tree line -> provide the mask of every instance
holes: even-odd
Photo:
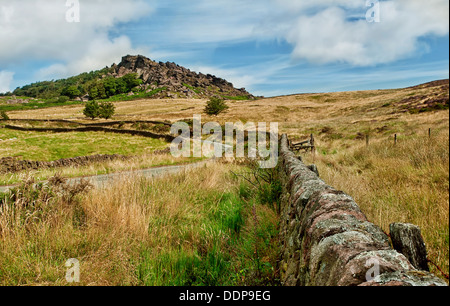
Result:
[[[134,90],[138,86],[142,84],[142,80],[138,78],[136,73],[131,73],[118,78],[111,76],[106,76],[113,70],[110,68],[104,68],[104,69],[87,73],[83,73],[79,75],[65,79],[39,82],[20,87],[14,90],[10,95],[23,96],[41,99],[50,99],[59,98],[63,101],[65,101],[89,94],[90,99],[105,99],[118,94],[128,93]]]

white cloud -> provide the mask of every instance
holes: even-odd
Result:
[[[11,90],[10,87],[13,80],[14,73],[9,71],[0,71],[0,93],[5,93]]]
[[[80,0],[80,23],[70,23],[66,21],[66,13],[68,9],[65,0],[30,0],[12,1],[0,0],[0,59],[0,67],[28,61],[50,61],[58,63],[39,71],[39,76],[47,76],[62,77],[103,67],[111,64],[127,53],[135,53],[142,50],[133,48],[129,39],[125,36],[111,38],[114,28],[118,24],[136,20],[151,13],[151,8],[144,0],[127,0],[123,1],[109,0]]]
[[[299,59],[304,59],[314,63],[323,64],[337,62],[343,62],[358,66],[369,66],[391,62],[408,57],[418,51],[420,38],[431,35],[443,36],[449,33],[449,0],[433,0],[429,1],[415,0],[406,0],[384,1],[380,2],[381,23],[368,23],[365,19],[365,12],[368,8],[363,0],[353,0],[349,1],[335,0],[298,1],[274,0],[285,9],[283,22],[292,24],[281,28],[278,32],[273,34],[284,38],[294,46],[293,57]],[[350,12],[354,13],[359,7],[360,13],[360,20],[349,20]]]

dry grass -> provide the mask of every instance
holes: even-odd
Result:
[[[203,121],[234,122],[279,122],[280,132],[289,134],[292,139],[303,140],[312,133],[317,137],[318,153],[315,159],[307,161],[317,163],[323,178],[331,185],[346,192],[355,198],[370,220],[387,230],[390,222],[409,222],[421,226],[431,258],[448,272],[449,262],[449,192],[449,164],[448,147],[449,111],[445,110],[416,114],[409,113],[400,102],[413,95],[431,95],[435,88],[407,88],[395,90],[368,91],[296,95],[270,98],[252,101],[229,101],[230,110],[216,117],[203,116]],[[202,114],[206,100],[144,100],[116,103],[117,111],[116,119],[145,119],[173,121],[192,118],[193,114]],[[11,118],[66,118],[82,119],[81,106],[67,106],[69,107],[8,113]],[[370,134],[370,147],[365,147],[365,134]],[[398,134],[399,145],[393,146],[393,134]],[[431,141],[427,139],[428,128],[432,128],[433,136]]]
[[[0,185],[6,186],[16,184],[31,176],[37,181],[44,181],[57,174],[67,178],[71,178],[106,174],[137,170],[163,166],[177,165],[194,162],[201,160],[203,158],[194,158],[174,157],[170,154],[145,154],[143,155],[131,156],[125,159],[119,159],[103,162],[95,162],[88,165],[56,168],[52,168],[36,170],[30,170],[13,173],[0,173]]]
[[[246,221],[247,204],[239,197],[239,188],[243,188],[242,182],[230,174],[229,170],[238,171],[240,167],[226,164],[216,164],[202,168],[159,179],[129,178],[108,189],[96,190],[68,201],[46,191],[39,193],[39,198],[34,202],[29,201],[30,194],[12,205],[6,204],[0,207],[0,285],[67,285],[65,278],[66,269],[64,263],[71,258],[79,258],[81,266],[81,285],[176,285],[197,282],[213,284],[219,281],[234,285],[246,278],[246,273],[237,275],[235,271],[243,271],[253,264],[250,251],[246,253],[245,248],[249,241],[246,237],[246,226],[252,226],[251,221]],[[275,235],[277,216],[270,208],[258,205],[259,223],[266,227],[261,227],[260,237]],[[269,262],[269,258],[262,258],[261,262]],[[249,277],[247,283],[255,280]],[[274,245],[268,241],[267,247]],[[262,256],[268,255],[261,251]]]
[[[314,159],[319,168],[322,178],[336,188],[344,191],[353,196],[367,216],[369,220],[380,226],[388,233],[390,223],[399,222],[411,223],[420,226],[427,246],[430,258],[446,271],[449,270],[449,137],[448,129],[435,133],[430,140],[425,132],[421,135],[412,135],[400,138],[398,143],[395,147],[392,139],[376,139],[367,147],[363,143],[344,150],[337,151],[333,154],[326,154],[329,149],[319,147],[319,153]],[[433,269],[436,275],[441,275],[437,270]],[[312,163],[312,157],[308,155],[308,160]]]

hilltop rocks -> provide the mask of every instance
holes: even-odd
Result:
[[[143,80],[142,88],[149,91],[159,88],[165,89],[154,97],[169,98],[189,98],[196,97],[200,98],[209,97],[217,95],[222,96],[244,96],[254,100],[254,97],[243,88],[239,89],[234,88],[233,84],[215,76],[210,74],[197,73],[171,62],[166,63],[153,61],[141,55],[134,56],[128,55],[123,57],[121,63],[111,65],[113,72],[110,74],[115,77],[121,77],[130,73],[136,73],[138,77]]]

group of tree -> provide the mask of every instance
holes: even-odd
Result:
[[[142,83],[142,79],[138,79],[137,74],[131,73],[119,78],[118,79],[108,74],[112,72],[112,68],[104,68],[104,69],[87,73],[83,73],[79,75],[65,79],[39,82],[24,86],[13,91],[12,95],[23,96],[44,99],[60,98],[61,96],[73,99],[89,94],[91,99],[105,99],[118,94],[127,93],[133,90]]]
[[[141,84],[142,84],[142,80],[137,78],[137,74],[131,73],[119,78],[109,77],[104,79],[91,81],[86,84],[85,87],[86,92],[88,93],[91,99],[105,99],[115,95],[132,92],[131,91],[135,88]]]
[[[112,118],[115,112],[115,107],[113,103],[111,102],[104,102],[98,103],[97,101],[93,100],[87,102],[83,111],[83,114],[87,117],[93,119],[97,118],[108,119]]]

